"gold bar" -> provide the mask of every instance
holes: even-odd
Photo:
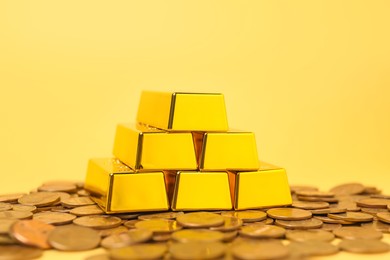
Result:
[[[171,209],[175,211],[209,210],[228,210],[232,209],[228,176],[226,172],[209,172],[205,173],[193,172],[185,172],[181,171],[176,173],[170,172],[164,172],[171,180],[175,179],[175,184],[173,188],[172,196]]]
[[[228,131],[228,125],[224,98],[223,94],[217,93],[203,93],[163,92],[143,91],[140,99],[137,117],[137,122],[154,127],[170,131]]]
[[[259,163],[255,135],[251,132],[234,131],[224,132],[225,133],[215,132],[210,132],[206,133],[198,132],[193,133],[197,154],[199,169],[201,171],[224,171],[228,170],[241,171],[250,171],[259,169]]]
[[[290,205],[292,202],[288,181],[285,169],[262,162],[259,171],[247,172],[235,172],[229,171],[229,180],[233,206],[235,210],[251,209],[256,208],[265,208],[269,207]]]
[[[197,170],[197,165],[196,156],[191,133],[179,133],[175,132],[171,133],[154,128],[149,128],[139,125],[135,126],[130,124],[119,124],[117,127],[113,152],[114,156],[133,169],[137,171],[188,170]]]
[[[113,158],[100,158],[98,159],[91,159],[88,164],[87,174],[85,184],[85,189],[91,192],[93,198],[103,210],[107,213],[136,212],[145,211],[164,211],[169,209],[169,206],[163,172],[136,173],[118,160]]]

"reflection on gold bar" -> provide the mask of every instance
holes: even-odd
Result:
[[[163,172],[136,173],[116,159],[110,158],[102,158],[100,159],[92,159],[89,161],[85,185],[85,189],[91,192],[93,198],[103,210],[107,213],[136,212],[141,211],[164,211],[169,209],[169,204],[167,196]]]
[[[206,173],[192,172],[177,172],[175,179],[175,183],[171,205],[172,210],[177,211],[184,210],[182,211],[201,210],[228,210],[232,208],[229,185],[228,176],[226,172],[210,172]],[[175,173],[169,172],[164,172],[165,174],[169,174],[171,179]]]
[[[230,131],[229,132],[221,133],[211,132],[207,133],[195,132],[193,133],[195,146],[196,146],[197,158],[200,158],[198,163],[200,171],[224,171],[228,170],[243,171],[255,170],[259,169],[258,152],[257,154],[256,140],[253,132]]]
[[[137,117],[137,122],[154,127],[171,131],[228,131],[228,125],[224,98],[223,94],[217,93],[188,93],[176,92],[172,93],[166,92],[143,91],[141,95]]]
[[[261,166],[259,170],[254,172],[228,172],[232,198],[233,207],[237,210],[269,207],[290,205],[292,202],[288,181],[285,169],[261,162]]]
[[[135,126],[130,124],[119,124],[117,127],[113,152],[114,156],[133,169],[137,171],[170,170],[197,170],[196,156],[191,133],[171,133],[153,128],[147,128],[139,125]]]

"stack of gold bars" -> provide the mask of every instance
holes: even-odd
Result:
[[[228,126],[224,96],[218,93],[186,93],[178,92],[172,93],[144,91],[141,95],[136,124],[121,124],[117,126],[113,152],[114,158],[105,158],[93,159],[89,161],[85,186],[99,206],[107,213],[158,211],[172,210],[177,211],[249,209],[288,205],[292,203],[287,177],[284,169],[259,161],[254,132],[232,130]]]

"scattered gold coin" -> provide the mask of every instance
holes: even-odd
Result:
[[[207,227],[220,226],[224,224],[224,218],[220,215],[215,213],[205,212],[192,212],[194,213],[189,213],[176,216],[176,220],[181,226],[186,227],[197,227],[195,228]]]
[[[90,228],[80,226],[72,225],[68,225],[66,226],[59,226],[57,227],[49,233],[48,240],[49,244],[54,248],[63,251],[80,251],[89,250],[95,248],[99,245],[101,239],[97,231]]]

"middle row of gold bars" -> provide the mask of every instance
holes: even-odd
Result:
[[[177,92],[173,93],[142,91],[136,124],[121,124],[117,126],[113,152],[114,158],[97,158],[89,160],[85,186],[99,206],[107,213],[162,211],[171,210],[176,211],[249,209],[288,205],[292,203],[286,172],[283,168],[259,161],[254,133],[229,129],[227,120],[224,96],[218,93],[187,93]]]

